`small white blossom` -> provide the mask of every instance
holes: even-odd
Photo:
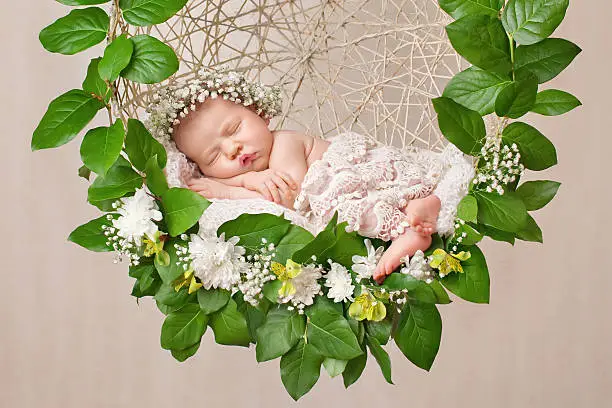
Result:
[[[325,286],[330,288],[326,297],[333,299],[336,303],[348,300],[353,301],[352,295],[355,287],[352,283],[351,275],[345,267],[335,262],[330,262],[331,270],[327,273],[326,278]]]
[[[425,280],[430,279],[433,275],[433,270],[429,264],[427,259],[424,255],[423,251],[417,250],[415,254],[412,257],[400,271],[401,273],[408,274],[419,280]]]
[[[352,260],[353,264],[352,269],[358,276],[358,280],[371,278],[373,273],[375,270],[379,260],[384,252],[384,246],[378,247],[375,251],[369,239],[365,239],[364,242],[366,246],[368,254],[365,258],[364,256],[353,255]]]

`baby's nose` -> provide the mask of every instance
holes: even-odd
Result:
[[[230,159],[233,160],[238,156],[242,148],[243,147],[239,144],[235,143],[231,145],[229,153]]]

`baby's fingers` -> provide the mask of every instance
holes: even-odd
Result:
[[[289,186],[296,191],[297,187],[297,184],[290,175],[284,172],[280,171],[276,171],[276,175],[282,178],[288,187]]]
[[[271,194],[270,193],[269,189],[265,183],[262,183],[256,187],[256,191],[263,196],[266,200],[271,201],[273,201],[273,198]]]
[[[280,203],[281,201],[280,195],[278,191],[278,187],[275,185],[273,181],[269,180],[265,182],[265,183],[268,188],[269,191],[272,195],[275,203]]]

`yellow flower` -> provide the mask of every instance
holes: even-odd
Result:
[[[369,291],[365,291],[356,298],[349,308],[349,315],[359,321],[366,319],[372,321],[380,321],[384,319],[386,315],[386,309],[383,303],[375,298]]]
[[[178,292],[184,285],[189,285],[188,293],[190,294],[196,291],[201,287],[202,287],[202,283],[198,283],[196,280],[193,269],[191,267],[186,271],[184,272],[182,276],[175,280],[173,284],[176,292]]]
[[[447,275],[451,272],[458,272],[463,273],[463,269],[461,265],[460,261],[464,261],[470,258],[471,256],[470,252],[461,251],[460,253],[456,254],[451,254],[447,253],[442,249],[439,248],[434,250],[430,264],[431,267],[434,268],[439,269],[441,277]]]
[[[277,279],[283,283],[282,287],[278,291],[279,296],[286,297],[292,295],[296,293],[296,289],[291,280],[297,276],[302,270],[302,265],[297,263],[288,258],[285,266],[273,260],[271,264],[271,269],[273,273],[277,276]]]
[[[145,245],[144,252],[144,256],[150,256],[158,253],[163,250],[164,242],[160,240],[160,235],[161,235],[160,231],[156,231],[152,239],[147,235],[144,236],[143,241]]]

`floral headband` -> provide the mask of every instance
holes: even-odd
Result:
[[[267,120],[281,113],[281,88],[277,86],[267,86],[261,83],[248,80],[243,73],[229,70],[224,66],[218,68],[208,68],[199,70],[194,78],[185,83],[181,83],[164,86],[153,95],[153,101],[146,109],[148,116],[145,125],[154,137],[165,147],[168,154],[168,161],[166,171],[170,187],[184,187],[186,178],[190,177],[199,172],[197,166],[178,150],[172,138],[173,126],[180,124],[180,119],[186,117],[190,111],[195,111],[197,102],[201,103],[208,99],[215,99],[219,97],[247,106],[252,106],[257,114]]]

